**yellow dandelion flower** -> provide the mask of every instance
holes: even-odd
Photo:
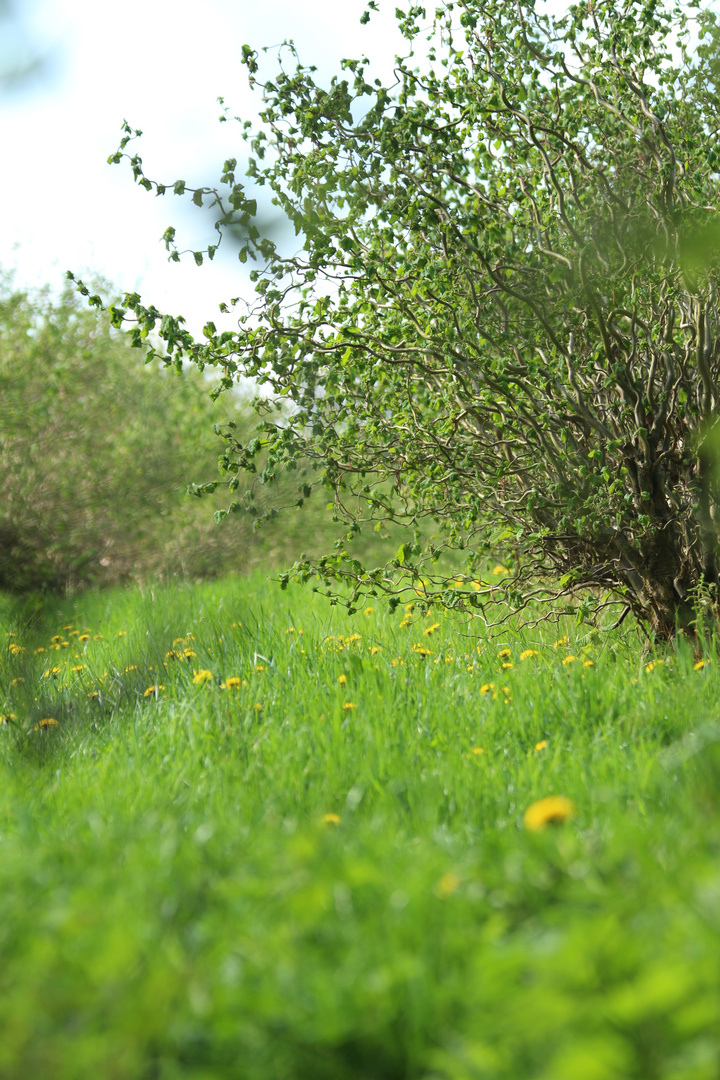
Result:
[[[577,658],[573,655],[570,655],[563,658],[562,663],[565,666],[575,662]]]
[[[34,650],[35,654],[38,654],[43,653],[47,650],[43,647],[39,647]]]
[[[509,648],[504,648],[498,652],[498,658],[502,659],[504,658],[508,658],[512,656],[512,650]]]
[[[138,670],[137,665],[129,665],[124,669],[126,674],[132,671]]]
[[[694,666],[694,670],[697,671],[702,670],[706,666],[707,662],[704,658],[700,660]]]
[[[519,660],[523,661],[538,655],[538,651],[533,649],[526,649],[521,652],[519,656]]]
[[[70,630],[73,628],[73,624],[68,624],[63,627],[64,630]]]
[[[432,655],[432,651],[426,647],[416,642],[412,647],[413,651],[419,655],[423,658]]]
[[[202,685],[214,678],[212,672],[206,669],[201,669],[196,671],[195,670],[192,682],[196,685]]]
[[[15,686],[25,682],[25,681],[24,677],[17,677],[13,679],[12,680],[10,685]]]
[[[10,643],[8,647],[9,650],[12,655],[18,655],[25,651],[23,647],[15,643]]]
[[[510,573],[507,568],[500,564],[499,564],[494,567],[492,571],[493,575],[498,576]]]
[[[260,672],[262,672],[266,670],[266,665],[259,664],[255,664],[255,671]]]
[[[344,711],[351,711],[355,709],[356,707],[355,703],[349,702],[345,702],[343,706]]]
[[[436,889],[437,895],[441,897],[448,897],[457,891],[461,883],[460,879],[456,873],[449,872],[442,876],[437,884]]]
[[[239,689],[244,682],[240,677],[233,676],[228,678],[223,682],[221,684],[221,688],[226,689]]]
[[[588,668],[592,666],[594,666],[594,661],[590,659],[586,659],[583,663],[582,665],[584,668]]]
[[[78,641],[82,642],[86,642],[90,639],[90,635],[86,633],[84,633],[78,637]]]
[[[486,753],[486,752],[483,748],[479,747],[473,747],[471,751],[472,755],[482,755]]]
[[[34,728],[35,731],[43,730],[47,730],[53,727],[59,726],[58,721],[54,718],[44,718],[37,723]]]
[[[189,648],[185,648],[183,651],[184,656],[189,659],[197,656],[196,652]]]
[[[127,632],[123,630],[119,630],[117,634],[118,637],[127,636]]]
[[[94,635],[93,636],[93,640],[102,640],[103,638],[103,634],[99,633]]]
[[[341,819],[338,814],[332,813],[328,813],[323,816],[323,821],[325,824],[340,825]]]
[[[539,831],[543,829],[549,824],[553,824],[565,822],[574,816],[576,812],[576,807],[570,799],[564,796],[549,796],[531,805],[525,812],[523,822],[525,828],[531,831]]]
[[[548,741],[544,739],[535,744],[535,751],[541,751],[547,748],[548,744]]]
[[[664,665],[664,659],[658,659],[650,662],[644,667],[646,672],[650,673],[657,667]]]
[[[82,665],[76,665],[71,668],[72,672],[79,672],[85,670],[84,665],[80,664]]]
[[[381,647],[377,646],[371,646],[370,649],[371,656],[374,656],[381,651]]]
[[[553,643],[553,648],[557,648],[568,644],[568,636],[564,635]]]
[[[440,627],[440,623],[436,622],[426,628],[423,632],[424,636],[428,636],[432,634]]]
[[[485,683],[481,685],[480,689],[480,693],[485,694],[495,690],[495,684],[491,682],[492,683]]]
[[[404,666],[404,661],[401,657],[396,657],[391,662],[393,668],[400,666]]]
[[[11,722],[15,721],[17,718],[15,714],[11,712],[1,715],[0,716],[0,725],[9,726]]]
[[[405,616],[399,624],[399,628],[405,628],[412,625],[412,618],[409,616]]]
[[[153,696],[157,694],[165,689],[164,685],[159,684],[152,686],[148,687],[144,692],[143,696],[146,697]]]
[[[347,677],[345,674],[341,674],[338,679],[339,683],[343,686],[347,684]]]
[[[514,665],[512,662],[505,662],[501,665],[503,669],[508,670],[513,669]]]
[[[413,612],[415,606],[415,602],[411,600],[411,602],[405,604],[404,606],[404,610],[409,613]]]
[[[254,706],[255,711],[259,713],[263,710],[263,705],[260,703],[256,703]]]
[[[369,606],[365,608],[363,613],[367,617],[371,616],[374,612],[374,608],[371,606]]]
[[[96,689],[95,691],[89,692],[87,696],[90,698],[95,698],[99,697],[99,693]]]

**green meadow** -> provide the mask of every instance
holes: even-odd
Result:
[[[203,584],[0,601],[2,653],[0,662],[0,1077],[64,1080],[221,1080],[416,1080],[716,1080],[720,1066],[720,700],[715,642],[649,655],[633,629],[588,635],[569,624],[490,637],[477,622],[402,606],[391,616],[378,604],[350,617],[306,589],[278,587],[259,576]]]

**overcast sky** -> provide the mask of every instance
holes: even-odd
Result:
[[[148,175],[165,183],[184,178],[190,186],[216,183],[225,158],[244,155],[237,123],[219,123],[218,96],[223,96],[233,112],[253,119],[260,100],[248,90],[246,70],[240,63],[241,45],[270,46],[294,38],[303,62],[316,64],[322,74],[339,71],[339,58],[367,53],[375,65],[373,76],[388,78],[395,52],[401,47],[390,4],[365,27],[359,24],[366,0],[202,0],[125,0],[121,5],[101,4],[96,0],[0,0],[0,15],[9,8],[16,17],[0,21],[0,64],[38,54],[44,61],[34,76],[0,88],[0,126],[4,150],[0,181],[0,267],[15,267],[19,284],[61,286],[66,269],[82,275],[101,274],[122,290],[136,289],[163,310],[190,315],[195,328],[216,315],[218,302],[237,295],[251,295],[245,269],[230,257],[197,268],[192,260],[170,265],[160,237],[169,224],[177,225],[181,246],[205,246],[212,238],[212,218],[170,195],[158,199],[133,184],[128,165],[108,166],[107,156],[117,149],[123,118],[145,133],[137,146]]]

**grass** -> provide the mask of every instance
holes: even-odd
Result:
[[[704,667],[685,645],[667,656],[643,657],[633,634],[574,638],[572,628],[490,641],[475,626],[437,614],[338,613],[305,590],[276,591],[260,577],[192,587],[82,595],[72,600],[1,601],[0,713],[9,719],[0,730],[0,1076],[118,1080],[247,1078],[251,1080],[616,1080],[716,1080],[720,1067],[720,737],[715,642],[704,645]],[[551,795],[563,797],[554,823],[526,811]]]

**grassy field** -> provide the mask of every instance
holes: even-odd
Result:
[[[87,1080],[347,1080],[717,1080],[720,1070],[720,694],[715,643],[652,657],[634,634],[576,637],[569,626],[489,640],[475,623],[400,609],[391,617],[376,607],[349,618],[300,588],[283,593],[259,577],[194,587],[81,595],[71,600],[0,601],[0,1077]]]

